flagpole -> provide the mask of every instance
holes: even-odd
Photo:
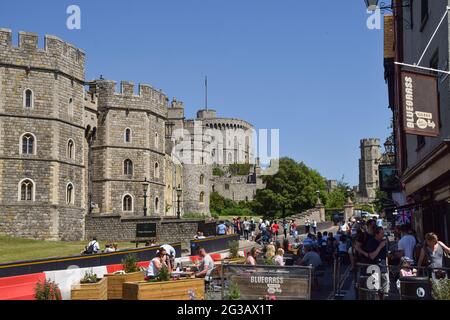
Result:
[[[208,110],[208,87],[207,76],[205,76],[205,109]]]

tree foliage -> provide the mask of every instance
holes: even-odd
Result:
[[[265,176],[263,179],[266,184],[266,189],[258,190],[252,205],[255,212],[266,217],[285,217],[293,214],[302,212],[307,209],[314,207],[317,200],[317,190],[319,190],[321,199],[325,199],[326,182],[324,178],[316,171],[309,168],[302,162],[299,163],[292,159],[288,158],[281,158],[279,162],[279,169],[278,173],[272,176]]]
[[[342,180],[338,182],[337,187],[332,190],[327,196],[326,203],[326,208],[343,208],[347,201],[350,196],[353,202],[354,200],[355,202],[354,196],[355,195],[350,192],[349,193],[350,187],[347,182],[344,182],[342,178]]]

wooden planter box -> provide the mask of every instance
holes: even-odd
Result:
[[[121,274],[106,274],[105,276],[108,280],[108,300],[119,300],[123,299],[123,283],[128,282],[138,282],[144,280],[145,276],[143,272],[133,272],[135,273]]]
[[[131,283],[123,283],[123,299],[126,300],[190,300],[189,291],[195,291],[195,300],[204,300],[205,292],[205,288],[204,279],[189,279],[185,280],[176,280],[165,282],[146,282],[146,281]]]
[[[91,284],[83,284],[73,285],[71,291],[71,300],[107,300],[108,284],[108,279],[103,277],[99,282]]]

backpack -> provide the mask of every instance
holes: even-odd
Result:
[[[91,254],[95,253],[95,249],[94,251],[95,246],[94,245],[98,242],[94,242],[88,247],[87,248],[85,252],[85,254]]]

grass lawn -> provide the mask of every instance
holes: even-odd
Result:
[[[12,262],[16,261],[29,260],[54,257],[59,257],[76,255],[83,251],[88,242],[89,241],[73,242],[51,241],[32,240],[17,238],[2,236],[0,234],[0,263]],[[124,243],[118,243],[119,249],[131,248],[135,248],[135,244],[128,242]],[[102,250],[104,248],[105,243],[99,241]]]

